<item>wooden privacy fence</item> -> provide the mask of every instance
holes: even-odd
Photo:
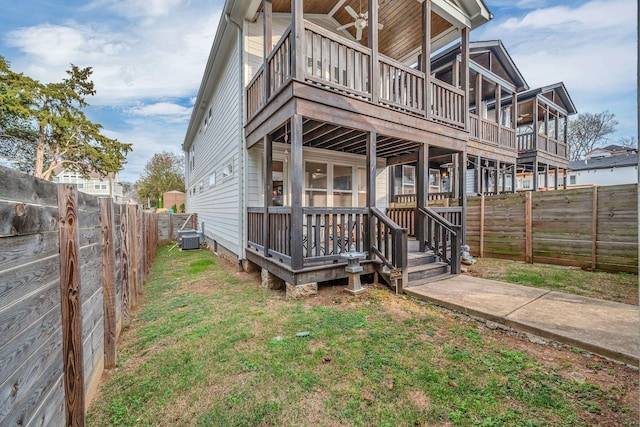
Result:
[[[627,185],[609,186],[541,192],[531,192],[490,196],[470,197],[467,201],[467,217],[466,240],[473,256],[500,258],[578,267],[605,271],[638,273],[638,185]]]
[[[116,341],[121,329],[129,323],[130,309],[136,308],[143,291],[143,284],[156,252],[158,229],[157,215],[143,212],[138,205],[113,204],[110,198],[99,198],[78,192],[74,185],[46,182],[0,166],[0,315],[0,425],[84,425],[85,411],[91,395],[97,388],[103,369],[116,367]]]
[[[196,213],[190,214],[171,214],[166,213],[162,214],[158,214],[158,243],[165,244],[177,240],[178,235],[177,231],[184,227],[184,229],[190,229],[197,230],[198,226],[198,217]]]

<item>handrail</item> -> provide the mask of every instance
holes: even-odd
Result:
[[[417,207],[418,211],[423,215],[426,223],[425,226],[426,234],[424,238],[428,248],[434,251],[439,258],[451,267],[451,273],[456,274],[460,273],[461,228],[461,226],[452,224],[437,212],[430,208]]]
[[[380,222],[376,228],[376,236],[370,236],[371,239],[370,244],[372,252],[389,268],[393,271],[405,271],[408,263],[407,250],[408,230],[401,227],[385,215],[382,211],[375,207],[370,208],[371,214],[370,219]],[[389,246],[389,236],[391,241]],[[384,227],[379,226],[384,224]]]

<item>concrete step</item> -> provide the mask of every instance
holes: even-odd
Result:
[[[436,282],[445,280],[450,278],[454,276],[447,270],[447,271],[441,274],[418,280],[412,281],[409,282],[408,287],[414,287],[422,285]]]
[[[420,265],[411,267],[408,268],[408,278],[409,284],[415,281],[419,281],[423,279],[431,278],[445,273],[449,271],[449,267],[446,263],[438,262],[432,262],[434,263]]]

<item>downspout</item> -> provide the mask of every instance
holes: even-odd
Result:
[[[244,59],[243,54],[244,50],[243,43],[243,30],[240,24],[232,20],[229,13],[225,13],[225,20],[226,22],[236,27],[237,31],[238,57],[238,61],[240,74],[238,94],[239,104],[238,113],[239,111],[239,122],[241,126],[240,133],[240,142],[238,146],[238,150],[239,162],[241,166],[241,172],[239,175],[239,217],[241,221],[239,233],[239,238],[240,258],[238,262],[238,268],[241,272],[243,268],[243,261],[246,257],[245,253],[246,247],[246,196],[247,192],[246,188],[247,178],[246,180],[247,169],[243,135],[244,127],[244,78]]]

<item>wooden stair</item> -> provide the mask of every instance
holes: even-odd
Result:
[[[433,251],[424,252],[412,251],[412,245],[410,245],[408,254],[407,269],[408,283],[404,284],[403,288],[411,287],[445,279],[450,277],[450,268],[448,264],[439,261]],[[390,271],[385,267],[380,273],[384,280],[394,289],[394,281],[390,279]]]

